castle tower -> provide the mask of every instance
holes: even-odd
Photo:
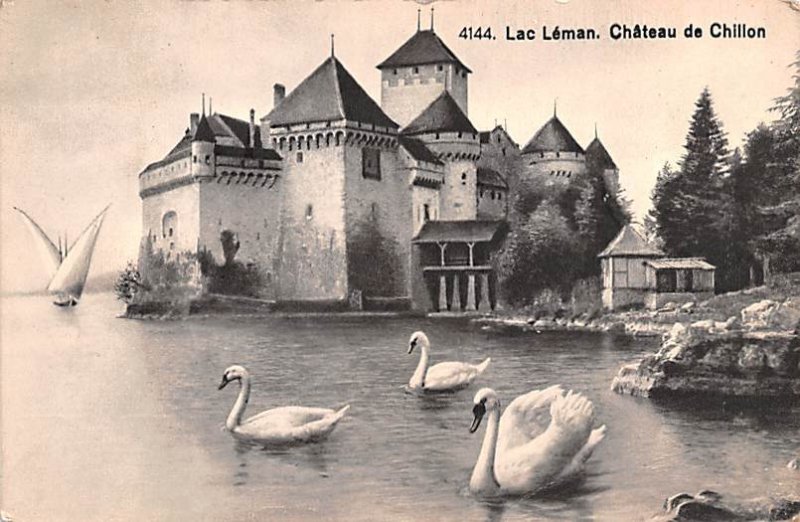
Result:
[[[472,71],[462,63],[435,33],[432,27],[428,30],[419,30],[394,53],[377,66],[381,73],[381,106],[385,112],[401,126],[405,126],[432,102],[443,92],[448,92],[458,105],[464,114],[468,114],[468,76]]]
[[[522,150],[522,156],[523,170],[521,175],[522,179],[546,178],[549,183],[568,184],[573,177],[585,174],[585,153],[583,149],[555,114],[542,128],[540,128]]]
[[[444,91],[402,130],[403,136],[420,139],[444,164],[444,180],[440,189],[440,197],[439,220],[473,220],[477,218],[477,161],[480,155],[480,147],[479,134],[457,102],[448,91]]]
[[[616,194],[619,189],[619,169],[606,149],[595,133],[595,138],[586,149],[585,155],[587,168],[601,168],[603,177],[606,186],[606,190],[611,194]]]
[[[411,208],[407,177],[402,175],[398,162],[398,127],[369,96],[333,54],[285,97],[275,96],[278,103],[262,121],[262,128],[267,127],[273,144],[284,159],[284,197],[280,267],[280,298],[292,300],[347,300],[359,291],[367,295],[407,295],[407,271],[411,233]],[[366,232],[375,233],[395,245],[397,269],[386,274],[383,281],[365,281],[363,265],[366,243],[353,240]],[[374,263],[380,265],[385,259],[378,259],[384,250],[372,256]]]
[[[204,115],[198,124],[192,140],[191,148],[192,154],[192,174],[197,177],[213,177],[215,164],[214,152],[216,139],[207,117]]]

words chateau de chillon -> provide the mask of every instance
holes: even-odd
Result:
[[[286,96],[284,85],[275,84],[273,109],[258,121],[252,109],[248,121],[217,113],[191,114],[187,132],[163,159],[147,166],[139,175],[139,193],[143,203],[143,241],[149,253],[161,253],[170,260],[210,253],[218,265],[235,253],[235,261],[259,273],[256,296],[281,302],[338,303],[359,307],[370,301],[419,310],[487,310],[495,305],[495,282],[490,260],[508,232],[506,221],[510,201],[520,180],[537,176],[562,186],[585,173],[587,159],[601,162],[609,191],[617,192],[619,171],[598,137],[584,150],[554,113],[521,150],[501,125],[480,133],[468,118],[468,84],[471,71],[433,31],[417,28],[417,32],[376,67],[381,73],[381,104],[374,102],[333,53]],[[224,248],[223,236],[236,247]]]

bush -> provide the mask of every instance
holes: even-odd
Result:
[[[118,276],[114,284],[114,291],[118,299],[121,300],[127,304],[131,304],[139,293],[146,288],[143,284],[140,273],[132,261],[129,261],[126,267]]]

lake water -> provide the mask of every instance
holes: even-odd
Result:
[[[464,321],[384,318],[342,318],[216,317],[171,321],[138,321],[115,318],[123,307],[109,295],[88,295],[77,309],[58,309],[42,296],[2,299],[2,508],[20,521],[205,520],[642,520],[657,512],[665,496],[708,488],[742,497],[799,494],[797,474],[784,466],[800,449],[800,409],[749,412],[679,409],[612,393],[608,387],[619,365],[654,347],[656,342],[593,334],[554,333],[509,335],[486,332]],[[598,421],[608,425],[608,435],[589,462],[586,480],[575,490],[545,497],[486,503],[468,495],[467,486],[485,428],[470,436],[472,396],[481,386],[492,386],[506,404],[516,395],[555,383],[584,392],[594,403]],[[216,390],[224,368],[235,362],[249,367],[254,379],[248,414],[279,405],[336,406],[351,403],[349,415],[324,443],[277,452],[239,445],[221,428],[238,391],[236,386]],[[406,355],[408,336],[416,329],[427,331],[432,343],[432,362],[447,360],[479,361],[491,355],[492,366],[472,388],[451,396],[431,400],[405,394],[401,388],[416,367],[418,354]]]

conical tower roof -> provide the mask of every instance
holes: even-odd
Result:
[[[375,101],[371,98],[337,59],[332,55],[305,79],[267,116],[272,126],[278,126],[305,123],[345,120],[355,121],[390,128],[398,128],[398,125],[385,114]]]
[[[211,127],[210,123],[204,114],[198,125],[193,138],[192,141],[197,141],[215,143],[215,134]]]
[[[458,65],[469,73],[473,72],[463,64],[456,56],[431,29],[417,32],[389,57],[376,67],[381,69],[440,63],[453,63]]]
[[[426,109],[402,130],[403,134],[408,135],[441,132],[461,132],[477,134],[478,132],[453,98],[447,91],[443,91]]]
[[[548,152],[569,152],[584,153],[583,149],[577,142],[555,114],[542,128],[540,128],[522,150],[523,154],[529,153]]]
[[[605,169],[612,169],[617,170],[617,166],[610,155],[607,150],[599,139],[596,136],[586,149],[586,154],[587,162],[596,161],[599,165]]]

